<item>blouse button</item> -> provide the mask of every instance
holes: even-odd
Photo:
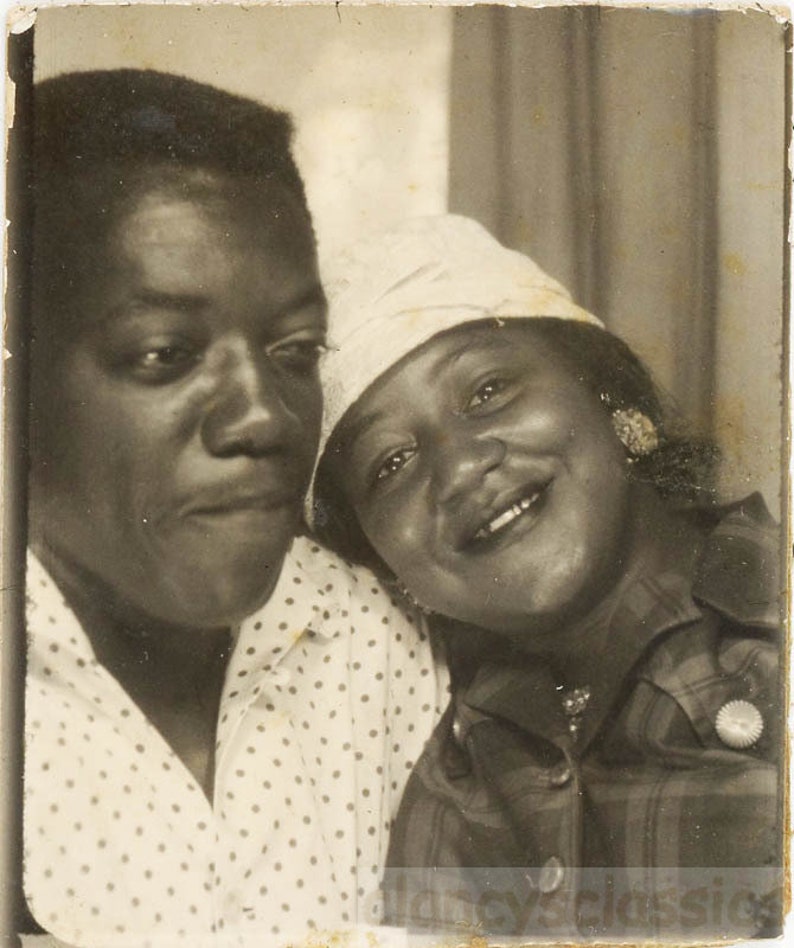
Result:
[[[742,700],[734,700],[725,704],[720,708],[715,720],[715,726],[718,737],[726,745],[734,749],[745,749],[756,743],[763,732],[763,718],[757,708],[749,702]]]
[[[545,863],[541,869],[538,881],[538,887],[541,893],[545,894],[549,894],[558,890],[564,881],[565,875],[564,863],[557,856],[552,856]]]
[[[572,776],[572,772],[569,766],[565,762],[557,765],[550,770],[548,778],[550,786],[557,788],[561,788],[567,785],[571,780]]]

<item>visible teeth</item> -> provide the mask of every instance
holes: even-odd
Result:
[[[494,532],[510,522],[521,514],[521,506],[515,505],[504,512],[489,523],[486,528],[490,532]]]
[[[490,521],[477,532],[477,537],[482,538],[494,533],[504,527],[530,508],[539,496],[539,491],[529,497],[523,498]]]

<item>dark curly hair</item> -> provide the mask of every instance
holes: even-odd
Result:
[[[549,342],[608,413],[621,409],[634,408],[644,413],[655,425],[659,439],[657,450],[632,460],[632,476],[651,485],[673,505],[713,506],[715,499],[714,485],[718,453],[714,444],[688,435],[679,413],[670,400],[664,400],[646,367],[620,338],[591,324],[552,318],[535,318],[526,321]],[[393,576],[366,538],[340,484],[332,475],[332,460],[340,445],[332,437],[318,464],[313,504],[314,532],[318,539],[348,560],[367,566],[383,579],[392,580]]]

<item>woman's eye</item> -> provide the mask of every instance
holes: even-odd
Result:
[[[488,402],[496,395],[500,394],[506,388],[506,380],[499,378],[490,378],[479,386],[472,395],[467,405],[469,409],[476,408]]]
[[[298,340],[273,346],[268,349],[269,356],[288,371],[299,374],[309,374],[314,372],[325,349],[324,343],[316,340]]]
[[[139,359],[139,363],[145,367],[169,366],[178,363],[184,356],[184,350],[173,346],[168,346],[150,350],[143,354]]]
[[[391,454],[380,464],[375,473],[375,481],[384,481],[396,474],[405,467],[413,454],[413,449],[401,449]]]
[[[134,355],[131,361],[132,371],[146,381],[167,381],[186,370],[195,360],[196,356],[193,350],[183,345],[168,344],[145,349]]]

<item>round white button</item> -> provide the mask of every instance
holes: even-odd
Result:
[[[562,862],[557,856],[551,856],[543,866],[540,871],[538,882],[538,888],[542,894],[549,894],[555,892],[563,883],[565,876],[565,870]]]
[[[745,749],[756,743],[763,732],[763,719],[758,709],[752,703],[742,700],[734,700],[723,705],[716,716],[715,725],[717,734],[722,742],[729,747],[736,749]]]

